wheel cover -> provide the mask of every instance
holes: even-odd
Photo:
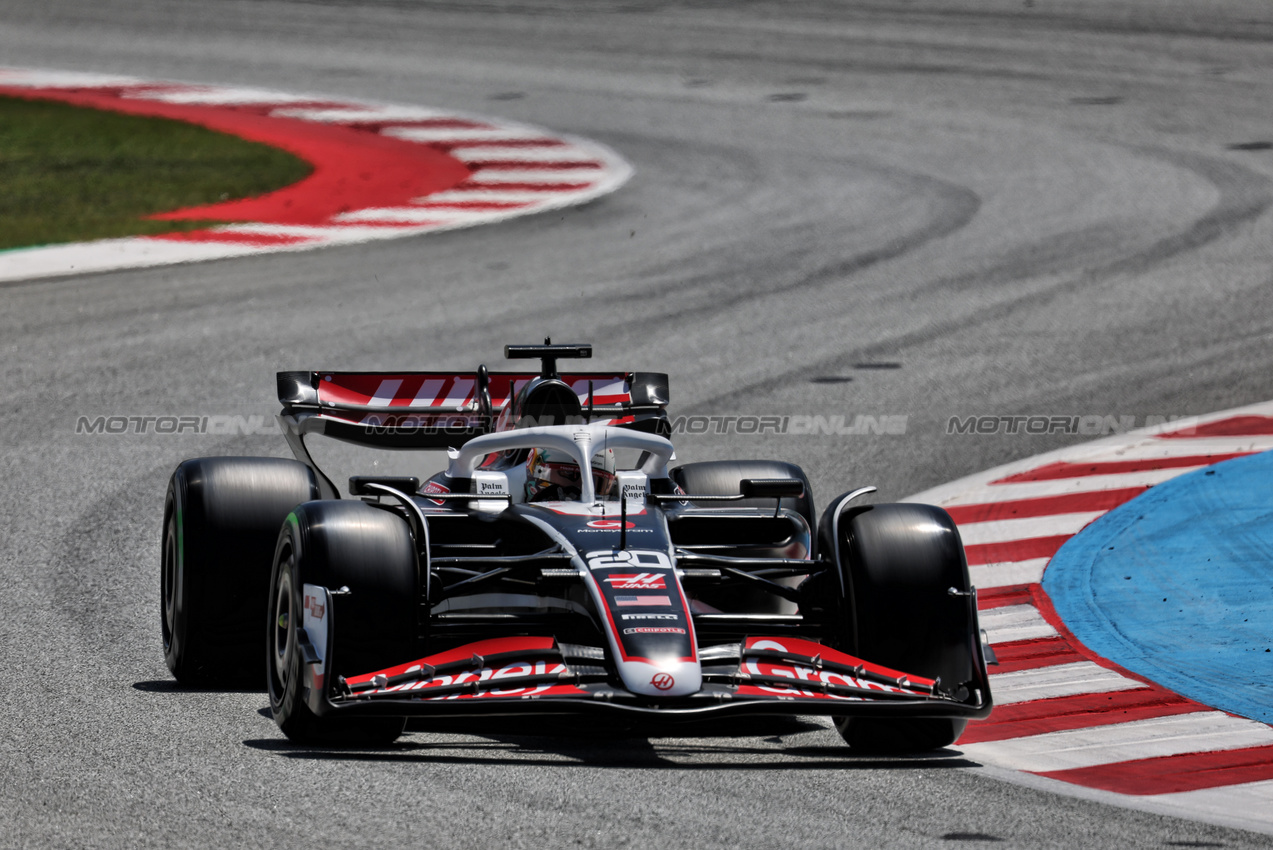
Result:
[[[275,602],[271,624],[271,657],[275,679],[278,686],[278,694],[281,699],[288,686],[294,654],[296,649],[296,628],[294,599],[291,572],[292,560],[290,556],[287,560],[279,566],[280,574],[275,596]]]
[[[171,648],[176,630],[176,578],[177,568],[176,519],[175,514],[170,517],[166,527],[163,550],[161,558],[161,575],[163,643],[166,651]]]

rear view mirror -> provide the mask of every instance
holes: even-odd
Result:
[[[740,484],[742,496],[746,498],[771,498],[800,497],[804,491],[803,483],[795,479],[743,479]]]

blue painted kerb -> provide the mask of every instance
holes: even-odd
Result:
[[[1126,668],[1193,700],[1242,716],[1273,724],[1273,451],[1228,461],[1172,479],[1107,513],[1065,543],[1048,565],[1042,582],[1063,621],[1086,646]]]

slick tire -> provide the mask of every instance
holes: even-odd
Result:
[[[338,677],[369,673],[417,657],[415,608],[419,595],[414,543],[405,520],[394,514],[358,501],[313,501],[297,508],[278,536],[272,578],[267,633],[266,669],[271,711],[277,724],[287,737],[296,743],[336,746],[385,745],[399,737],[405,725],[405,717],[355,716],[319,716],[309,701],[324,698],[306,688],[298,631],[303,629],[303,587],[308,584],[350,592],[332,596],[327,625],[331,633],[331,650],[324,660],[324,678],[328,686]]]
[[[831,541],[834,505],[822,521],[824,552],[837,545],[846,591],[836,644],[853,655],[901,671],[940,680],[944,687],[966,695],[976,680],[978,630],[966,596],[952,595],[950,589],[966,593],[970,587],[963,547],[953,520],[940,508],[916,504],[880,504],[848,509],[839,518],[839,540]],[[898,753],[938,749],[953,744],[964,731],[966,720],[946,718],[836,718],[837,729],[848,744],[861,751]]]
[[[301,463],[285,459],[220,457],[187,460],[175,468],[166,493],[161,546],[161,633],[166,664],[182,685],[205,687],[260,687],[261,622],[267,605],[271,566],[279,528],[292,508],[319,495],[313,472]]]

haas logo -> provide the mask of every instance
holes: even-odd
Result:
[[[666,589],[665,577],[661,574],[655,573],[641,573],[637,574],[614,574],[607,576],[604,580],[610,584],[613,589]]]
[[[618,530],[622,527],[628,529],[632,529],[636,527],[635,522],[627,521],[625,526],[624,521],[616,519],[600,519],[587,522],[587,526],[591,528],[598,529]]]
[[[651,681],[651,685],[660,690],[667,690],[671,688],[676,684],[673,676],[665,672],[661,672],[654,675]]]
[[[318,596],[309,595],[305,595],[303,608],[308,610],[311,616],[317,619],[322,619],[325,612],[325,604],[319,600]]]

